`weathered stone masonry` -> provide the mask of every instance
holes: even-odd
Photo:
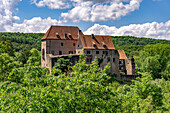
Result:
[[[60,58],[68,58],[68,56],[72,56],[73,57],[69,60],[74,64],[79,60],[79,57],[80,53],[84,52],[86,56],[86,64],[90,64],[96,57],[100,63],[100,67],[103,69],[109,62],[110,64],[110,72],[116,74],[121,79],[120,72],[125,74],[126,75],[133,75],[135,74],[134,69],[135,71],[134,63],[134,59],[128,59],[125,54],[123,50],[116,50],[111,39],[111,36],[99,35],[93,35],[95,34],[89,35],[84,35],[78,27],[68,26],[51,26],[41,40],[41,48],[42,54],[41,63],[42,67],[48,67],[51,73],[52,68],[59,57]]]

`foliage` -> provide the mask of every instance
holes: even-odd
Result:
[[[152,76],[154,79],[157,78],[162,78],[162,77],[166,79],[169,79],[170,78],[169,71],[169,65],[170,53],[169,55],[170,51],[170,45],[162,44],[158,44],[154,45],[146,45],[143,50],[142,50],[139,52],[139,56],[134,56],[136,65],[136,67],[139,67],[138,71],[141,72],[150,72]]]
[[[107,66],[104,70],[100,70],[100,69],[96,60],[90,65],[85,65],[85,59],[84,59],[74,66],[72,72],[67,76],[60,74],[59,76],[49,75],[47,69],[42,68],[34,64],[32,65],[27,65],[22,68],[14,69],[10,74],[8,81],[4,82],[0,85],[0,100],[1,98],[0,105],[0,110],[3,112],[103,112],[119,112],[120,110],[121,104],[117,95],[114,91],[114,86],[105,84],[105,82],[109,79],[106,72],[109,68]]]
[[[156,83],[160,88],[161,86],[163,97],[164,95],[163,102],[163,106],[166,111],[164,112],[169,113],[170,111],[170,81],[168,80],[162,79],[158,79],[155,81],[155,85]]]
[[[6,80],[8,75],[12,70],[14,68],[16,68],[20,66],[20,63],[14,60],[13,57],[10,56],[6,53],[1,53],[0,56],[0,81],[2,81]]]
[[[108,82],[110,78],[107,73],[109,69],[109,66],[106,66],[104,70],[100,69],[97,61],[95,60],[91,65],[86,65],[86,62],[84,56],[81,56],[80,61],[73,67],[71,72],[67,76],[61,72],[58,76],[50,75],[47,69],[36,65],[31,63],[20,68],[14,69],[10,72],[8,79],[0,84],[0,100],[0,108],[1,112],[124,112],[122,113],[131,112],[168,112],[169,104],[169,88],[170,82],[163,79],[158,81],[153,81],[152,77],[146,74],[143,78],[138,78],[138,81],[134,81],[130,86],[126,85],[122,86],[117,82]]]
[[[168,40],[160,40],[156,39],[144,38],[139,38],[131,36],[113,36],[111,37],[113,42],[113,43],[117,50],[124,50],[127,56],[130,57],[135,56],[139,56],[139,51],[143,50],[145,47],[145,46],[149,45],[151,46],[157,44],[165,44],[169,45],[170,43],[170,41]]]
[[[124,111],[122,111],[126,113],[133,112],[139,113],[156,112],[163,112],[164,110],[163,105],[163,101],[162,103],[163,98],[162,89],[158,84],[154,83],[152,77],[149,75],[147,74],[142,77],[143,78],[138,78],[138,81],[133,81],[132,85],[128,86],[126,85],[118,89],[119,95],[122,99],[123,102],[122,105]]]
[[[15,51],[22,51],[31,50],[33,48],[37,48],[39,51],[41,47],[41,39],[44,35],[44,33],[13,33],[5,32],[7,33],[2,32],[4,33],[0,33],[0,37],[1,37],[0,39],[5,41],[9,40],[7,41],[11,41],[15,49]]]
[[[117,47],[125,45],[149,45],[147,44],[151,45],[160,43],[163,44],[170,44],[170,41],[168,40],[160,40],[148,38],[139,38],[131,36],[112,36],[112,40],[113,42],[116,46]]]
[[[69,70],[69,66],[71,66],[71,63],[69,59],[59,58],[55,64],[54,67],[55,69],[59,69],[63,72],[67,72]]]
[[[89,65],[86,64],[85,55],[80,56],[80,60],[76,65],[72,67],[71,71],[68,74],[62,73],[68,70],[69,60],[59,59],[55,67],[50,75],[48,69],[41,67],[41,54],[36,48],[28,48],[25,44],[35,45],[40,42],[34,42],[39,35],[38,34],[10,33],[0,33],[5,34],[5,38],[0,39],[0,111],[3,112],[118,112],[127,113],[132,112],[136,113],[159,112],[170,112],[170,83],[169,79],[170,69],[169,55],[170,51],[169,41],[152,40],[156,43],[160,42],[169,44],[144,45],[144,42],[150,41],[150,39],[137,43],[142,45],[131,45],[127,46],[125,41],[124,46],[118,46],[121,48],[128,48],[124,52],[128,52],[129,56],[134,56],[137,67],[139,67],[138,72],[149,72],[144,74],[142,78],[138,78],[138,80],[126,85],[126,82],[117,79],[113,76],[110,76],[108,72],[109,68],[108,64],[102,71],[99,67],[97,60],[93,61],[93,63]],[[16,49],[13,44],[17,41],[25,48],[23,49]],[[19,42],[19,38],[25,35],[36,36],[33,38],[26,38]],[[4,40],[15,41],[11,43]],[[129,39],[129,42],[133,43],[133,40]],[[25,43],[23,45],[21,44],[25,39]],[[14,38],[18,36],[18,39]],[[126,38],[128,45],[128,39]],[[134,53],[131,51],[134,50]]]
[[[0,40],[0,54],[3,53],[7,53],[11,56],[14,56],[14,51],[12,43],[10,41],[6,41]]]

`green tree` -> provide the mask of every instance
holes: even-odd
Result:
[[[0,81],[4,81],[7,80],[8,76],[8,75],[12,70],[12,69],[16,68],[20,66],[20,63],[16,61],[14,61],[13,57],[9,56],[7,53],[3,53],[1,54],[0,55],[0,76],[1,80]]]
[[[154,79],[164,77],[167,79],[169,79],[169,74],[167,73],[168,71],[168,64],[170,57],[170,45],[162,44],[158,44],[154,45],[146,45],[143,50],[142,50],[139,52],[139,56],[134,56],[136,65],[137,69],[138,67],[137,71],[142,72],[147,72],[151,73],[151,74]]]
[[[63,72],[67,72],[69,70],[69,66],[71,66],[71,63],[69,59],[60,58],[58,59],[57,60],[57,61],[54,66],[55,69],[59,69]]]
[[[122,104],[122,111],[125,113],[133,112],[138,113],[156,112],[164,112],[163,105],[162,99],[163,101],[162,88],[160,86],[155,83],[150,75],[147,74],[142,77],[143,78],[138,78],[138,81],[133,81],[131,85],[129,86],[125,85],[125,86],[119,88],[118,91],[119,95],[122,99],[123,103]]]
[[[119,99],[117,95],[114,91],[114,86],[105,83],[109,78],[106,73],[110,67],[106,67],[103,71],[99,67],[97,61],[95,61],[90,65],[86,65],[85,58],[79,58],[81,59],[73,68],[72,72],[67,75],[63,74],[58,75],[60,76],[49,75],[47,69],[38,66],[32,65],[27,65],[23,68],[18,68],[10,73],[10,83],[8,80],[0,85],[0,91],[1,89],[0,96],[1,99],[0,104],[0,110],[3,112],[120,112],[121,104]],[[16,82],[12,77],[16,78],[16,75],[18,80]]]

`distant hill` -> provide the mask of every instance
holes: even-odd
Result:
[[[144,38],[139,38],[131,36],[112,36],[112,39],[113,43],[117,50],[124,50],[126,54],[128,57],[137,56],[139,55],[139,51],[142,50],[143,50],[143,48],[147,45],[152,45],[160,43],[163,44],[170,44],[170,40],[162,40],[158,39]]]
[[[41,39],[44,35],[44,33],[12,33],[6,32],[8,33],[0,33],[0,38],[4,40],[8,40],[11,41],[15,49],[15,51],[20,51],[31,50],[33,48],[37,48],[39,51],[41,48]]]
[[[156,44],[160,43],[163,44],[170,44],[170,40],[162,40],[158,39],[144,38],[139,38],[131,36],[112,36],[112,40],[114,45],[117,47],[125,45],[141,45]]]
[[[4,32],[0,33],[0,38],[4,40],[8,40],[11,41],[15,49],[15,51],[22,51],[29,50],[33,48],[37,48],[39,51],[41,48],[41,39],[44,35],[44,33],[15,33]],[[161,43],[162,44],[170,44],[170,41],[168,40],[161,40],[146,38],[140,38],[129,36],[112,36],[112,40],[114,45],[115,45],[116,49],[129,49],[134,48],[131,50],[136,49],[142,49],[144,45],[153,44]]]

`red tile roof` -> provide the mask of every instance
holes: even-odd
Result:
[[[78,27],[68,26],[51,26],[41,40],[50,39],[72,39],[77,40],[78,39],[78,35],[79,29]],[[65,38],[65,35],[66,33],[68,38]]]
[[[78,27],[70,26],[51,26],[41,40],[52,39],[56,39],[69,40],[67,39],[72,40],[78,40],[79,37],[78,36],[80,29]],[[81,32],[80,31],[80,36],[82,40],[84,50],[85,49],[115,49],[115,48],[112,42],[111,37],[112,36],[97,35],[93,35],[93,38],[92,35],[85,35]],[[64,37],[67,36],[67,38]]]
[[[98,35],[94,35],[94,39],[92,36],[92,35],[83,35],[85,36],[81,37],[83,45],[83,48],[86,49],[115,49],[115,48],[111,39],[111,36]]]
[[[124,51],[125,50],[118,50],[119,55],[119,59],[127,59],[127,57]]]

